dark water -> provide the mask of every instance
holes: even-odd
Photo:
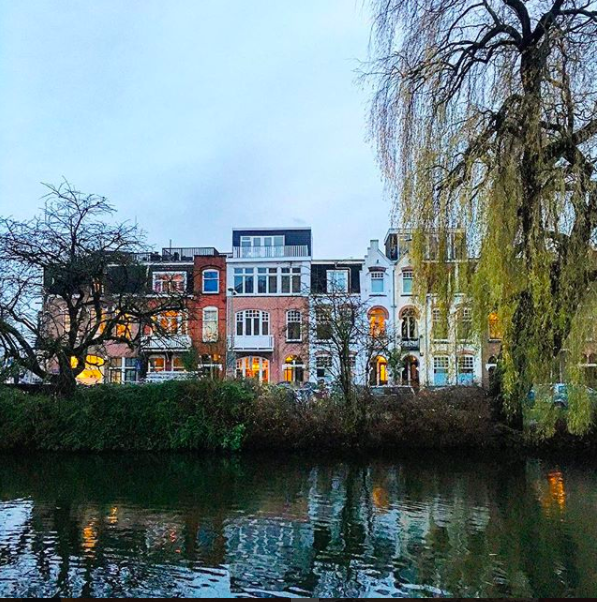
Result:
[[[182,456],[49,456],[0,457],[0,596],[251,596],[350,597],[511,596],[530,597],[597,596],[597,477],[594,467],[536,460],[484,461],[442,456],[348,462],[335,460],[244,458],[236,460]]]

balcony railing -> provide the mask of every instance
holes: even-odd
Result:
[[[144,338],[142,342],[142,347],[147,350],[160,350],[164,351],[181,350],[187,350],[191,348],[191,339],[189,335],[181,335],[159,336],[152,335]]]
[[[309,249],[308,245],[295,245],[291,246],[276,246],[244,247],[233,247],[233,258],[259,259],[264,258],[298,258],[309,257]]]
[[[187,380],[193,377],[196,373],[184,371],[161,371],[159,372],[151,372],[147,373],[145,380],[148,383],[160,383],[173,380]]]
[[[415,350],[419,350],[420,348],[420,339],[402,339],[400,344],[402,349],[414,351]]]
[[[243,336],[236,335],[233,339],[233,347],[235,351],[273,351],[274,347],[274,337],[270,335],[247,336],[241,335]]]
[[[163,248],[161,254],[157,252],[152,252],[138,253],[134,254],[135,258],[142,263],[165,263],[188,262],[192,262],[195,256],[218,256],[218,251],[212,247],[173,247],[171,248]]]

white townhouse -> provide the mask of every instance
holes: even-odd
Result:
[[[401,384],[428,386],[464,385],[483,384],[482,344],[472,330],[472,314],[463,295],[456,295],[450,308],[445,310],[438,305],[436,297],[428,293],[423,304],[413,294],[416,276],[411,257],[412,231],[408,229],[390,229],[385,239],[386,255],[393,265],[395,300],[392,319],[397,326],[397,344],[401,350],[403,364]],[[464,246],[459,244],[464,238],[462,230],[454,230],[450,234],[447,262],[457,270],[459,266],[470,260],[462,250]],[[429,261],[433,261],[433,245],[429,244]]]

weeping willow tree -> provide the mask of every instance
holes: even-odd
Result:
[[[594,246],[597,223],[597,2],[583,0],[372,0],[374,9],[371,67],[368,74],[375,84],[370,123],[382,170],[397,200],[397,217],[417,233],[414,247],[421,294],[434,291],[446,304],[456,288],[455,271],[445,250],[455,228],[464,230],[473,269],[461,270],[458,287],[469,296],[479,333],[486,333],[488,315],[498,316],[503,338],[500,369],[505,406],[512,419],[520,418],[521,403],[532,386],[559,378],[564,354],[569,382],[582,382],[583,372],[578,367],[594,327],[596,312],[597,254]],[[569,426],[576,433],[587,429],[590,421],[587,399],[571,402]],[[431,263],[424,251],[431,232],[440,251]]]

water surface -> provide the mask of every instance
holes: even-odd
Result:
[[[597,596],[597,483],[596,466],[537,460],[485,461],[436,454],[415,459],[323,460],[242,456],[238,459],[175,455],[41,456],[0,456],[0,597],[45,596],[79,597],[166,596],[429,597],[433,596],[528,597]]]

